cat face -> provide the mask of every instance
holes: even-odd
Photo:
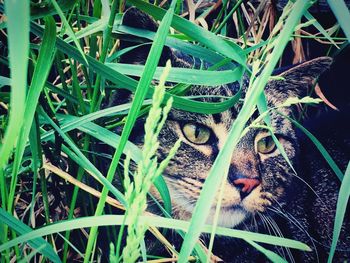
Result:
[[[158,154],[160,160],[165,158],[176,141],[180,138],[183,143],[163,174],[169,189],[172,202],[174,216],[181,219],[190,219],[204,183],[219,152],[225,144],[229,132],[242,106],[242,101],[230,109],[218,114],[201,114],[172,109],[164,126],[159,136],[160,148]],[[266,213],[270,207],[284,205],[286,200],[286,189],[291,186],[296,177],[294,171],[281,154],[269,132],[263,129],[251,128],[242,137],[233,152],[228,175],[224,185],[219,221],[219,225],[230,227],[236,226],[258,213]],[[282,73],[283,80],[275,80],[268,82],[265,92],[269,108],[273,108],[284,102],[287,98],[301,96],[306,93],[307,88],[331,63],[331,58],[319,58],[300,65]],[[294,167],[297,168],[298,143],[295,129],[289,120],[273,110],[270,115],[271,123],[274,133]],[[232,97],[238,89],[238,83],[216,87],[193,86],[186,95],[207,96],[199,100],[206,102],[217,102],[218,98],[208,98],[207,95]],[[170,59],[175,66],[188,67],[188,61],[182,61],[174,55],[168,47],[161,59]],[[212,222],[218,200],[216,199],[212,205],[208,223]],[[293,112],[292,107],[278,109],[283,115],[291,116]],[[142,146],[142,133],[135,134],[132,139],[135,143]],[[144,49],[131,56],[141,59],[147,55]],[[134,63],[139,63],[139,61],[130,61],[126,55],[123,62]],[[157,191],[153,188],[152,193],[158,198]],[[248,125],[252,122],[257,114],[254,114]],[[127,15],[126,21],[131,20]]]
[[[164,174],[171,196],[175,216],[184,219],[189,219],[191,215],[204,183],[206,179],[218,153],[225,144],[228,134],[242,106],[241,102],[232,108],[219,114],[203,114],[191,113],[173,109],[170,113],[167,121],[159,137],[160,145],[159,155],[160,159],[165,157],[174,143],[180,138],[183,142],[176,155],[170,163]],[[286,198],[286,191],[295,179],[294,171],[281,154],[269,132],[263,129],[251,128],[240,140],[233,152],[228,175],[224,185],[219,224],[228,227],[234,227],[257,213],[266,213],[269,207],[284,205]],[[299,70],[304,70],[308,67],[319,67],[318,63],[321,64],[330,62],[328,58],[322,58],[305,64],[281,75],[289,79],[282,81],[270,81],[266,88],[266,95],[269,107],[275,107],[281,104],[289,97],[297,97],[299,88],[301,90],[308,86],[308,82],[298,82],[304,78],[296,80],[290,79]],[[298,143],[295,129],[289,120],[272,110],[270,117],[274,133],[295,169],[297,165]],[[194,87],[190,90],[188,95],[211,95],[232,96],[237,87],[233,84],[228,86],[214,87]],[[279,108],[278,110],[285,115],[292,116],[293,108]],[[214,201],[208,222],[212,221],[218,200]],[[214,102],[214,99],[206,98],[201,101]],[[254,113],[251,121],[256,117]]]

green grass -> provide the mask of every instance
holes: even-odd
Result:
[[[13,259],[26,261],[39,257],[46,262],[68,262],[83,253],[85,263],[100,259],[100,252],[96,246],[100,226],[109,226],[109,236],[119,237],[116,247],[116,262],[122,254],[121,229],[130,223],[128,218],[121,215],[105,215],[110,207],[108,196],[125,208],[129,207],[124,191],[112,182],[116,174],[122,176],[121,155],[129,152],[131,159],[137,163],[142,160],[142,151],[127,139],[139,116],[147,114],[152,103],[151,97],[155,89],[151,80],[161,78],[162,67],[157,67],[163,46],[168,46],[202,59],[215,65],[207,70],[171,68],[167,80],[179,84],[165,93],[165,101],[172,97],[174,108],[188,111],[208,114],[221,112],[230,108],[241,99],[241,90],[232,97],[216,103],[205,103],[181,95],[192,85],[220,85],[240,80],[244,72],[251,74],[250,92],[229,134],[227,142],[219,154],[205,183],[190,222],[172,219],[170,215],[171,205],[169,191],[163,178],[159,177],[155,182],[164,204],[164,217],[140,216],[140,222],[154,228],[170,228],[178,232],[184,240],[180,251],[173,251],[179,262],[186,262],[195,255],[202,263],[208,260],[206,251],[197,242],[202,233],[211,233],[213,242],[215,235],[223,235],[244,240],[274,262],[281,262],[286,259],[265,248],[265,244],[282,246],[306,251],[311,250],[308,246],[296,240],[238,230],[206,225],[204,220],[208,215],[212,201],[226,178],[232,154],[253,111],[257,107],[268,127],[270,122],[263,89],[293,36],[300,36],[294,30],[312,24],[321,35],[301,36],[330,41],[330,47],[345,39],[350,40],[349,14],[343,1],[328,1],[346,38],[328,32],[308,11],[311,2],[298,0],[281,13],[272,32],[268,32],[268,37],[256,34],[254,38],[242,33],[235,39],[228,38],[228,24],[233,23],[231,14],[237,14],[237,27],[241,33],[245,31],[243,9],[244,1],[239,1],[229,10],[222,6],[212,28],[205,29],[181,17],[182,1],[169,1],[162,7],[139,0],[127,0],[126,4],[136,6],[161,22],[156,33],[120,25],[125,1],[114,0],[76,1],[65,0],[29,1],[7,1],[0,2],[0,14],[7,17],[1,21],[0,28],[6,32],[8,54],[0,51],[0,67],[6,71],[0,73],[0,108],[6,113],[0,117],[0,251],[0,261],[9,263]],[[296,121],[290,120],[311,139],[342,183],[338,199],[332,246],[328,262],[332,261],[348,201],[349,166],[344,175],[317,138]],[[133,48],[118,50],[119,40],[124,38],[126,33],[136,38],[145,37],[152,45],[145,66],[114,63],[121,55]],[[105,109],[101,106],[108,92],[122,87],[128,89],[134,94],[132,102]],[[91,183],[100,193],[100,197],[97,201],[91,193],[84,191],[79,184],[74,185],[49,173],[44,164],[49,162],[60,171],[66,172],[83,184]],[[103,174],[98,165],[100,154],[96,145],[100,143],[104,143],[115,149],[108,171]],[[63,206],[60,214],[52,214],[52,191],[57,188],[69,210],[65,211]],[[115,134],[108,127],[123,127],[120,135]],[[149,256],[141,240],[141,253],[143,257]],[[82,209],[80,217],[76,219],[75,211],[77,207]],[[266,25],[260,20],[257,32]],[[225,70],[215,71],[221,65],[227,65]],[[302,17],[307,19],[306,24],[299,24]],[[161,240],[163,235],[157,231],[156,237]],[[202,17],[211,10],[209,6],[203,13]],[[129,76],[139,76],[138,82]],[[18,20],[19,9],[22,16]],[[86,235],[84,229],[90,228]]]

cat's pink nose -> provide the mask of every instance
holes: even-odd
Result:
[[[234,185],[240,188],[241,192],[246,193],[244,194],[249,194],[254,188],[258,186],[261,182],[259,179],[253,178],[255,179],[249,178],[240,178],[233,181]]]

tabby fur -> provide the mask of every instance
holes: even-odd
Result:
[[[312,248],[312,252],[303,252],[277,247],[268,247],[292,262],[325,262],[330,248],[337,198],[340,182],[313,144],[307,139],[302,137],[294,125],[286,118],[274,111],[270,111],[271,124],[278,139],[297,173],[296,174],[277,148],[265,154],[257,150],[259,140],[270,135],[266,130],[251,128],[240,140],[233,152],[227,180],[225,184],[219,219],[220,226],[282,236],[304,242]],[[172,109],[159,136],[160,148],[158,155],[160,160],[165,158],[176,141],[181,138],[183,143],[163,175],[169,189],[173,208],[173,217],[186,220],[190,219],[200,192],[217,155],[225,143],[228,133],[242,106],[242,100],[227,111],[216,114],[201,114]],[[269,81],[265,88],[265,93],[269,109],[276,107],[290,97],[304,97],[319,75],[330,67],[332,59],[328,57],[320,57],[293,67],[280,73],[280,77]],[[323,125],[320,121],[317,131],[322,142],[331,154],[343,172],[349,160],[349,143],[346,132],[342,132],[339,122]],[[263,262],[267,260],[263,255],[242,240],[217,237],[213,252],[225,262]],[[135,8],[130,8],[124,15],[122,24],[156,32],[157,24],[153,19]],[[236,93],[239,87],[237,83],[215,87],[193,86],[187,93],[188,97],[206,95],[231,97]],[[335,256],[335,262],[342,262],[350,257],[350,237],[346,230],[350,230],[347,213]],[[190,58],[180,54],[168,47],[164,47],[159,65],[163,65],[169,59],[174,67],[193,67],[194,61]],[[144,64],[150,47],[144,45],[124,55],[121,60],[122,63]],[[195,143],[187,138],[184,132],[185,127],[195,127],[197,135],[203,129],[210,132],[209,140],[202,144]],[[141,119],[130,137],[133,142],[142,148],[143,132]],[[297,114],[296,107],[285,107],[277,111],[291,117]],[[125,93],[117,92],[111,100],[110,104],[115,105],[125,98]],[[197,100],[208,102],[217,102],[223,99],[208,96]],[[207,223],[212,223],[217,200],[213,203]],[[121,49],[130,46],[131,42],[121,41]],[[246,78],[243,83],[244,92],[248,83]],[[153,189],[152,194],[159,198],[157,191]],[[248,125],[257,116],[254,114]]]

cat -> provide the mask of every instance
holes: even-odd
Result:
[[[268,131],[261,129],[251,129],[242,137],[234,150],[227,179],[224,186],[224,191],[219,219],[220,226],[282,236],[301,241],[312,247],[313,252],[304,252],[277,247],[267,246],[291,262],[326,262],[330,247],[338,192],[340,185],[340,181],[312,143],[300,133],[290,120],[271,110],[271,123],[277,138],[283,147],[297,174],[292,169],[280,152]],[[174,218],[190,220],[194,207],[210,169],[218,153],[224,144],[231,126],[242,106],[240,101],[230,109],[216,114],[201,114],[172,109],[159,136],[160,146],[158,156],[160,160],[165,158],[176,141],[181,138],[183,143],[163,174],[170,192]],[[278,72],[279,77],[269,81],[265,88],[268,107],[275,107],[292,97],[303,97],[308,94],[308,89],[321,74],[331,66],[332,59],[328,57],[320,57]],[[339,123],[344,123],[344,116],[339,121],[335,118],[317,122],[318,127],[314,127],[322,143],[329,151],[343,172],[349,160],[350,145],[347,132],[339,127]],[[216,237],[213,253],[225,262],[264,262],[268,260],[263,255],[242,240],[220,237]],[[131,6],[123,16],[123,25],[153,31],[157,31],[157,23],[148,15]],[[199,86],[192,86],[185,95],[191,96],[209,95],[231,97],[238,91],[239,84],[232,84],[213,87]],[[164,66],[166,61],[170,60],[173,67],[193,67],[195,60],[166,46],[163,50],[159,65]],[[350,258],[350,237],[345,230],[350,231],[348,212],[345,217],[334,261],[342,262]],[[123,55],[120,63],[144,64],[151,45],[143,45]],[[137,123],[129,139],[142,148],[144,118],[140,118]],[[109,106],[120,104],[128,98],[128,92],[120,90],[111,95]],[[292,117],[297,114],[296,106],[278,109],[282,114]],[[204,102],[217,102],[221,99],[208,97],[197,99]],[[121,49],[134,45],[129,39],[120,43]],[[216,202],[214,202],[207,222],[212,223]],[[180,241],[174,237],[174,245],[180,245]],[[159,199],[157,191],[153,189],[152,194]],[[246,80],[243,86],[243,94],[246,88]],[[334,120],[334,130],[331,124],[330,120]],[[254,113],[252,120],[258,115]]]

